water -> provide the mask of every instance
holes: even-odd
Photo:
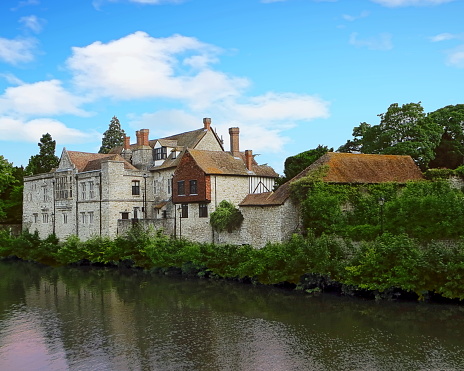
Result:
[[[375,302],[324,295],[311,297],[275,289],[220,281],[188,280],[177,277],[162,277],[139,273],[100,269],[49,268],[21,262],[0,262],[0,370],[206,370],[254,371],[259,370],[464,370],[464,306],[433,305],[413,303]]]

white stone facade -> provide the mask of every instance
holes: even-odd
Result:
[[[162,230],[169,235],[206,243],[249,244],[258,248],[269,242],[280,242],[290,237],[298,225],[297,209],[289,201],[282,205],[240,207],[244,220],[241,228],[231,233],[226,232],[216,233],[209,224],[211,214],[222,200],[226,200],[238,206],[248,194],[272,191],[275,178],[272,174],[265,176],[246,170],[238,176],[233,173],[209,174],[207,185],[210,196],[206,202],[173,203],[174,186],[173,180],[182,155],[192,147],[210,157],[220,152],[224,153],[222,142],[216,133],[210,129],[208,121],[203,129],[153,141],[148,141],[148,130],[143,129],[137,133],[137,144],[131,145],[125,143],[124,148],[116,149],[107,155],[86,153],[63,150],[59,166],[55,171],[24,178],[24,193],[23,228],[38,233],[43,238],[53,233],[61,240],[75,234],[83,241],[98,235],[113,238],[124,233],[135,224]],[[181,217],[182,206],[188,211],[187,217]],[[232,158],[236,161],[241,161],[236,155]]]

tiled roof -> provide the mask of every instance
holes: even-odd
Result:
[[[124,158],[117,154],[105,154],[91,153],[72,151],[67,151],[69,157],[71,161],[76,167],[79,172],[97,170],[101,169],[101,163],[105,161],[111,160],[120,161],[124,162],[125,169],[129,169],[136,170],[136,168],[125,160]]]
[[[370,184],[390,182],[406,183],[408,181],[424,179],[423,175],[410,156],[339,153],[330,152],[324,155],[296,176],[279,187],[276,191],[271,193],[266,197],[258,197],[261,195],[248,195],[242,202],[240,206],[276,205],[283,204],[290,195],[290,187],[291,183],[310,174],[322,166],[328,165],[328,169],[327,173],[322,180],[326,182],[352,184]]]
[[[252,172],[247,169],[243,158],[234,158],[229,152],[219,151],[212,151],[189,149],[187,150],[200,168],[207,174],[215,174],[232,175],[249,176],[254,175],[266,177],[276,177],[277,173],[270,167],[266,165],[258,165],[255,161],[252,167]]]
[[[423,180],[424,178],[422,173],[410,156],[390,155],[359,154],[347,153],[335,153],[331,152],[326,154],[305,170],[306,173],[324,164],[329,166],[329,170],[323,179],[325,182],[344,183],[361,183],[365,184],[374,183],[395,182],[404,183],[411,180]]]

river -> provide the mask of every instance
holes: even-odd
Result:
[[[24,262],[0,261],[0,371],[41,370],[182,370],[229,371],[319,370],[464,370],[464,306],[400,302],[377,302],[329,295],[309,296],[274,288],[210,280],[190,279],[114,269],[52,268]]]

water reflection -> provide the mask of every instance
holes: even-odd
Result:
[[[275,289],[242,285],[221,281],[186,280],[175,277],[162,277],[124,271],[43,267],[19,262],[0,262],[0,370],[179,370],[397,370],[459,370],[464,368],[463,334],[464,330],[464,307],[443,306],[412,303],[368,302],[328,296],[308,297]]]

